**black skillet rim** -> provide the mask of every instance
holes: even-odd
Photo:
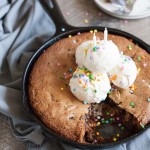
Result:
[[[56,141],[60,143],[64,143],[80,148],[93,148],[91,149],[103,148],[114,147],[129,141],[130,140],[131,140],[145,132],[149,127],[150,129],[150,124],[144,128],[144,129],[137,133],[131,136],[120,141],[115,142],[111,143],[97,144],[84,144],[75,142],[62,137],[58,135],[51,130],[46,127],[40,120],[34,112],[31,107],[28,101],[28,94],[27,90],[28,84],[28,78],[33,65],[35,62],[43,52],[43,51],[51,45],[63,38],[68,37],[68,35],[75,35],[79,32],[81,33],[88,32],[91,30],[97,29],[97,30],[101,32],[104,31],[104,27],[80,27],[82,28],[74,29],[74,30],[63,33],[55,37],[54,37],[43,44],[32,56],[26,66],[23,76],[22,84],[23,88],[23,103],[25,111],[26,112],[34,114],[35,118],[38,123],[42,128],[44,132],[47,137],[51,137],[55,138]],[[134,43],[138,44],[138,45],[144,49],[149,53],[150,53],[150,46],[144,42],[140,39],[131,34],[128,33],[117,29],[109,28],[108,27],[109,34],[119,35],[128,39],[132,39]]]

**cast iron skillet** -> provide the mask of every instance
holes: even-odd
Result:
[[[55,23],[56,27],[56,31],[52,38],[49,40],[38,49],[33,55],[29,61],[26,67],[23,77],[23,102],[25,110],[25,111],[34,115],[38,124],[40,124],[43,130],[47,137],[52,137],[57,141],[62,143],[66,143],[79,148],[85,148],[92,149],[113,147],[126,142],[145,132],[149,127],[150,129],[150,125],[149,125],[143,129],[143,130],[138,133],[133,135],[130,137],[120,141],[111,143],[99,144],[83,144],[77,143],[67,139],[61,137],[53,132],[44,125],[42,123],[34,113],[34,112],[29,104],[28,99],[28,83],[29,75],[33,65],[38,58],[43,52],[46,49],[54,43],[66,37],[68,37],[68,35],[75,35],[79,32],[88,32],[91,30],[98,29],[96,30],[104,32],[104,27],[95,26],[89,27],[74,27],[66,23],[56,2],[56,0],[40,0],[41,3],[43,7],[52,18]],[[150,53],[150,46],[138,38],[130,34],[123,31],[111,28],[108,28],[108,30],[110,34],[119,35],[125,37],[129,39],[133,39],[133,42],[138,44],[138,45],[144,49],[149,53]]]

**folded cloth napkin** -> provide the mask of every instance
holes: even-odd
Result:
[[[150,5],[150,0],[108,0],[113,4],[114,4],[118,6],[118,9],[116,13],[124,15],[130,15],[128,14],[132,15],[135,15],[141,13],[139,12],[143,13],[141,12],[146,11],[149,9]]]
[[[58,143],[54,141],[52,137],[48,139],[44,135],[40,126],[36,122],[32,114],[28,114],[24,112],[21,89],[22,85],[21,80],[25,67],[29,59],[34,52],[47,40],[53,35],[55,31],[55,27],[53,22],[50,18],[44,11],[41,6],[38,0],[13,0],[9,1],[7,0],[3,0],[0,4],[0,113],[4,114],[10,118],[10,123],[15,137],[20,140],[24,141],[28,141],[28,150],[80,150],[68,145]],[[104,149],[107,150],[121,150],[125,149],[130,150],[148,150],[150,146],[150,130],[147,130],[144,134],[125,144],[112,148]]]

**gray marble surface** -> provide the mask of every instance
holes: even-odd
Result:
[[[63,14],[68,23],[75,26],[91,26],[89,25],[103,26],[115,28],[126,31],[130,33],[135,35],[147,43],[150,44],[150,17],[144,18],[145,19],[133,20],[128,20],[118,19],[110,16],[104,13],[97,7],[93,1],[94,0],[69,0],[71,1],[65,0],[57,0]],[[16,140],[11,131],[8,118],[0,114],[0,122],[1,126],[0,135],[0,150],[25,150],[26,148],[26,143]]]

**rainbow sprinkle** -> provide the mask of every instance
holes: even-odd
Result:
[[[93,51],[96,52],[96,47],[93,47]]]
[[[78,42],[76,40],[72,40],[72,44],[73,42],[74,44]]]
[[[148,65],[145,63],[142,65],[145,67]]]
[[[97,33],[97,29],[96,30],[95,28],[94,33]]]
[[[88,104],[88,103],[85,99],[83,102],[85,105]]]
[[[135,90],[138,88],[134,85],[132,85],[131,87],[130,85],[130,90],[134,91]]]
[[[83,21],[87,24],[89,21],[86,19]]]
[[[134,102],[130,102],[130,105],[133,109],[135,107],[135,103]]]
[[[124,127],[122,125],[121,129],[124,130]]]
[[[137,69],[138,75],[140,73],[141,69],[139,68]]]
[[[128,45],[128,50],[132,50],[132,49],[131,45]]]
[[[88,31],[91,33],[93,33],[93,30]]]
[[[107,115],[110,115],[110,112],[106,112]]]
[[[96,126],[100,126],[101,123],[99,122],[97,122]]]
[[[139,62],[141,59],[141,57],[139,56],[137,58]]]
[[[110,122],[107,120],[104,122],[107,124]]]
[[[61,28],[61,31],[64,32],[65,32],[65,28]]]
[[[101,134],[98,132],[96,132],[96,135],[99,136]]]
[[[97,119],[100,119],[102,117],[98,116],[97,115]]]
[[[111,94],[111,90],[110,92],[109,90],[107,94]]]
[[[110,118],[110,121],[113,121],[113,118]]]
[[[85,91],[88,91],[88,88],[85,88]]]
[[[76,88],[74,88],[73,91],[74,93],[76,90]]]
[[[140,126],[144,129],[146,127],[143,125]]]
[[[143,56],[141,56],[142,59],[146,59],[145,58],[144,54]]]
[[[93,79],[94,78],[92,74],[90,74],[89,77],[91,79]]]
[[[117,76],[118,75],[112,75],[114,76],[110,77],[110,80],[116,80]]]
[[[95,93],[97,93],[97,90],[94,90]]]

